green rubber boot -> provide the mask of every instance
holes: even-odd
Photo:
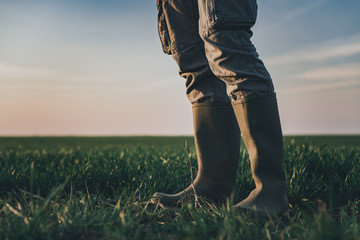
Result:
[[[240,148],[240,134],[239,129],[233,109],[230,103],[195,103],[193,106],[193,120],[195,144],[197,153],[198,167],[197,176],[193,183],[183,191],[176,194],[168,194],[157,192],[152,197],[152,203],[158,203],[164,206],[173,206],[185,198],[194,196],[194,189],[198,196],[205,197],[216,202],[223,202],[233,191],[238,164]]]
[[[248,151],[251,165],[252,174],[256,187],[247,198],[234,206],[236,208],[242,211],[250,210],[254,210],[257,214],[265,216],[272,216],[280,214],[286,215],[288,211],[288,200],[285,189],[286,183],[284,169],[283,142],[282,133],[279,116],[276,97],[275,93],[267,95],[232,102],[235,114],[237,118],[244,142]]]

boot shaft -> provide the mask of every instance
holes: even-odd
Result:
[[[193,114],[194,134],[198,163],[198,176],[204,181],[210,184],[227,184],[233,186],[235,182],[236,173],[238,165],[240,150],[240,133],[234,112],[230,103],[195,103],[193,106]]]

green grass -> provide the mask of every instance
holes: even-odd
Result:
[[[251,239],[360,239],[360,136],[334,136],[298,137],[286,137],[284,142],[288,185],[287,190],[292,212],[290,219],[266,219],[235,213],[230,208],[231,202],[226,206],[217,206],[203,200],[195,206],[194,201],[184,202],[181,207],[173,209],[162,209],[148,202],[154,191],[175,192],[180,191],[190,183],[190,171],[184,144],[186,140],[190,148],[190,159],[196,167],[196,157],[192,137],[105,137],[87,138],[83,137],[53,138],[0,138],[0,239]],[[247,196],[254,186],[252,181],[247,152],[242,147],[237,178],[236,201]]]

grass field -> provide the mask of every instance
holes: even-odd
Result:
[[[265,219],[237,213],[230,209],[231,201],[225,206],[218,206],[202,200],[196,205],[193,200],[183,203],[182,207],[171,209],[163,209],[147,202],[155,191],[176,192],[181,190],[189,184],[191,180],[187,155],[184,150],[185,140],[188,144],[192,163],[196,167],[196,157],[192,137],[102,137],[90,138],[80,137],[58,138],[0,138],[0,239],[317,239],[360,239],[360,136],[319,136],[315,137],[284,137],[286,168],[288,185],[287,190],[291,208],[291,215],[289,219]],[[252,180],[247,152],[242,147],[237,178],[235,201],[245,198],[254,186]]]

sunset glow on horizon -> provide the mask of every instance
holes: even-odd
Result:
[[[2,30],[0,42],[0,136],[57,135],[192,135],[192,120],[191,105],[185,96],[185,81],[177,73],[178,69],[171,57],[163,54],[157,34],[156,1],[143,0],[123,1],[106,0],[102,1],[38,0],[29,2],[24,0],[0,0],[0,26]],[[260,55],[272,76],[276,88],[284,134],[360,134],[360,40],[359,16],[360,2],[352,0],[346,4],[335,0],[306,1],[280,0],[270,2],[259,0],[259,16],[252,39]]]

